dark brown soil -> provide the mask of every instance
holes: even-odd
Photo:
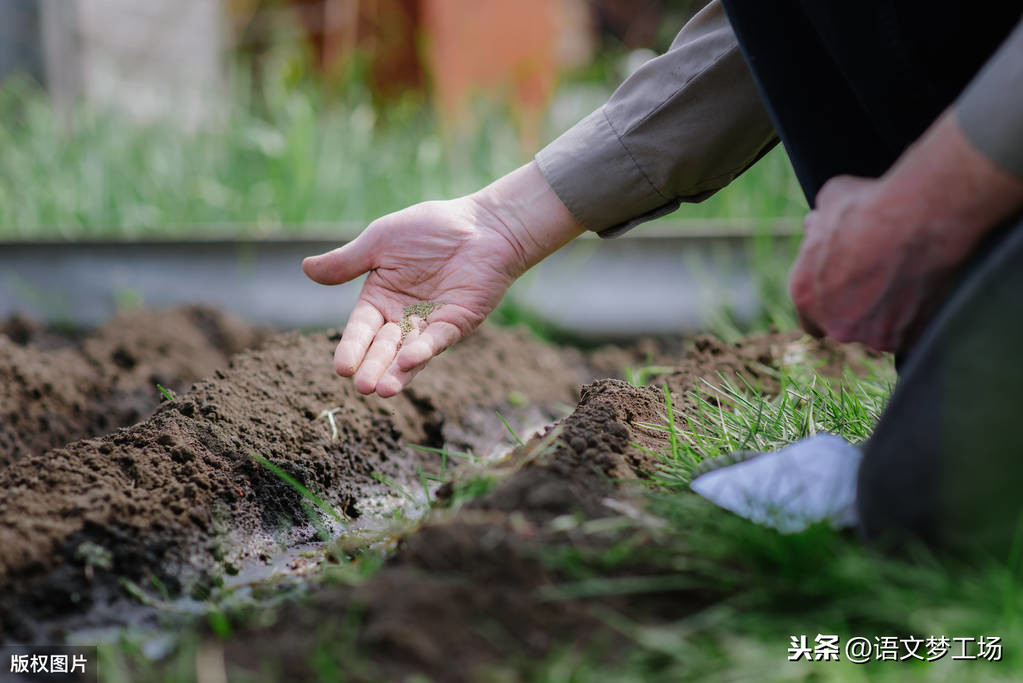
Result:
[[[186,391],[191,384],[224,366],[231,355],[256,345],[270,334],[216,310],[200,306],[160,312],[136,311],[122,313],[90,335],[65,334],[21,317],[13,317],[0,326],[0,468],[30,452],[38,454],[73,441],[101,434],[145,419],[155,410],[162,398],[156,387],[157,383],[175,392]]]
[[[663,403],[657,390],[637,388],[619,380],[601,380],[586,386],[575,413],[516,450],[509,462],[489,473],[500,478],[499,486],[451,514],[440,513],[404,540],[386,567],[362,587],[322,589],[303,603],[284,606],[271,627],[249,631],[227,645],[227,660],[237,670],[277,670],[290,681],[316,678],[310,663],[319,644],[308,634],[329,632],[341,639],[344,624],[356,616],[358,625],[357,650],[363,660],[360,680],[400,680],[413,671],[426,673],[431,680],[475,680],[478,669],[511,656],[538,656],[566,640],[580,643],[598,634],[600,623],[583,602],[538,602],[536,591],[556,579],[540,560],[543,549],[565,544],[567,533],[549,531],[550,521],[568,514],[591,520],[612,514],[605,500],[628,494],[615,479],[645,475],[630,456],[629,440],[638,436],[630,427],[632,421],[662,421]],[[443,489],[438,495],[442,502],[452,491]],[[252,652],[272,653],[253,659]]]
[[[254,452],[272,461],[354,519],[363,514],[359,500],[392,492],[372,477],[377,472],[407,487],[416,481],[416,467],[439,459],[411,450],[405,442],[438,446],[447,441],[464,444],[467,432],[483,443],[498,442],[505,428],[493,413],[499,407],[520,428],[525,420],[549,421],[556,414],[540,407],[574,402],[581,376],[553,350],[516,333],[484,329],[432,365],[411,390],[391,400],[363,397],[331,371],[330,358],[337,336],[288,334],[271,339],[260,349],[243,353],[144,422],[98,438],[84,440],[46,452],[26,452],[0,473],[0,629],[5,638],[28,639],[41,617],[88,609],[105,577],[136,579],[152,574],[172,588],[191,584],[277,548],[281,526],[305,520],[299,495],[249,456]],[[85,353],[107,358],[125,345],[113,345],[102,334],[85,341]],[[49,394],[18,408],[37,411],[52,410]],[[34,353],[34,349],[12,349],[12,373],[23,375],[17,352]],[[323,411],[335,408],[336,439]],[[507,405],[511,394],[519,397],[529,410]],[[137,364],[123,369],[128,378],[136,377]],[[296,526],[291,536],[310,533],[308,527]],[[495,418],[489,432],[483,413]]]
[[[528,662],[549,653],[553,647],[600,647],[613,654],[618,637],[604,626],[596,610],[611,607],[631,614],[669,612],[675,619],[707,605],[717,597],[697,592],[674,591],[671,596],[549,601],[538,599],[538,590],[564,579],[546,569],[542,557],[560,549],[578,553],[609,542],[607,538],[553,529],[552,520],[569,516],[590,520],[609,517],[636,496],[638,488],[627,483],[647,477],[658,467],[658,460],[631,446],[631,442],[658,453],[668,446],[664,434],[639,425],[665,423],[663,392],[653,387],[640,388],[608,378],[584,386],[576,411],[523,446],[496,472],[502,479],[495,488],[452,514],[440,514],[404,540],[385,568],[364,586],[322,589],[303,603],[284,606],[272,626],[248,630],[226,645],[226,657],[233,670],[281,670],[290,681],[316,678],[310,665],[323,642],[308,638],[313,632],[351,640],[353,618],[358,625],[355,643],[359,662],[348,671],[358,680],[399,680],[416,671],[438,681],[478,681],[482,670],[517,658]],[[858,366],[866,353],[860,348],[806,340],[792,334],[757,337],[735,345],[699,338],[667,377],[676,405],[687,405],[683,393],[700,386],[700,380],[740,375],[771,390],[772,373],[791,353],[802,352],[826,374]],[[442,502],[451,488],[437,492]],[[254,660],[252,652],[270,653]]]
[[[550,523],[559,518],[598,519],[626,506],[636,489],[627,483],[649,476],[658,461],[630,443],[657,452],[665,445],[660,433],[638,425],[664,422],[663,393],[613,380],[592,381],[595,371],[637,356],[603,351],[596,359],[533,341],[522,332],[484,328],[430,365],[405,393],[391,400],[360,396],[329,367],[336,334],[284,334],[240,354],[141,423],[45,452],[25,446],[0,477],[0,640],[31,641],[61,640],[59,616],[105,614],[126,598],[120,582],[158,579],[172,593],[201,590],[217,577],[313,537],[299,495],[252,459],[251,452],[264,456],[353,519],[374,514],[371,502],[394,492],[373,476],[378,473],[411,488],[417,485],[417,468],[436,469],[439,457],[409,448],[409,443],[486,452],[509,440],[494,410],[500,410],[516,428],[549,424],[508,459],[486,471],[497,485],[469,503],[444,509],[456,497],[457,483],[437,491],[441,506],[416,532],[404,538],[385,568],[361,586],[321,589],[301,603],[291,603],[225,644],[228,664],[237,670],[264,664],[280,670],[283,681],[309,678],[314,649],[355,631],[366,680],[389,679],[420,670],[439,680],[471,680],[477,671],[511,655],[540,656],[557,643],[613,640],[585,601],[547,602],[536,599],[536,590],[557,581],[540,557],[557,544],[581,547],[596,541]],[[822,359],[828,372],[859,359],[862,351],[773,335],[734,345],[698,339],[665,378],[679,408],[700,379],[739,374],[770,389],[771,369],[802,349],[806,360]],[[45,351],[0,340],[18,387],[53,385],[47,392],[11,394],[31,418],[69,406],[86,359],[115,357],[122,346],[101,333],[75,347]],[[135,363],[122,363],[113,387],[152,387],[152,370],[163,357],[143,355],[162,335],[139,329],[136,345],[126,349]],[[680,593],[676,612],[706,604],[710,596]],[[576,406],[570,416],[551,425],[563,405]],[[14,429],[20,444],[35,438],[29,429]],[[43,372],[59,362],[68,362],[64,372]],[[197,329],[193,349],[210,334]],[[333,410],[336,438],[324,412]]]

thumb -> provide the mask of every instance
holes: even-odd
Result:
[[[344,283],[356,278],[372,268],[370,253],[365,241],[361,236],[338,248],[320,255],[305,258],[302,263],[302,268],[307,277],[321,284],[328,285],[335,285]]]
[[[812,336],[819,339],[825,338],[827,335],[825,331],[820,326],[809,314],[797,309],[797,315],[801,328],[806,332]]]

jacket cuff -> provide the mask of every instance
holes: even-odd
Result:
[[[603,237],[617,236],[638,224],[671,212],[679,207],[681,200],[662,196],[644,173],[613,129],[601,107],[560,136],[536,155],[535,160],[547,181],[566,207],[581,224]]]

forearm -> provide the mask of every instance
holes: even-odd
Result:
[[[805,219],[805,236],[790,279],[790,293],[805,329],[844,342],[857,341],[883,351],[906,351],[934,313],[958,270],[971,255],[981,240],[1023,207],[1023,180],[996,165],[964,137],[955,112],[949,109],[880,179],[838,176],[828,181],[816,196],[815,208]]]
[[[493,220],[488,222],[498,227],[520,255],[523,270],[531,267],[584,232],[585,228],[563,204],[534,161],[515,170],[472,195],[475,204]]]
[[[974,147],[964,134],[955,111],[951,109],[944,113],[881,179],[875,205],[893,225],[904,225],[910,230],[923,229],[923,234],[902,235],[904,241],[915,243],[931,252],[945,264],[953,265],[962,261],[985,235],[1007,218],[1023,208],[1023,180],[1000,167]],[[925,215],[930,220],[918,220]]]
[[[968,255],[983,237],[1010,216],[1023,209],[1023,22],[1020,22],[955,102],[884,177],[882,203],[929,216],[923,225],[930,224],[938,255],[947,263],[956,264]]]

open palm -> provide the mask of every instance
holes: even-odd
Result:
[[[374,221],[354,241],[325,254],[305,259],[303,269],[310,278],[322,284],[337,285],[369,273],[333,358],[338,374],[354,378],[356,389],[365,395],[375,391],[382,396],[396,395],[430,359],[475,329],[497,305],[513,281],[530,265],[517,239],[497,218],[468,197],[449,201],[422,203]],[[403,335],[402,322],[407,319],[406,307],[425,302],[439,303],[423,321],[418,315],[411,319],[412,325]]]

